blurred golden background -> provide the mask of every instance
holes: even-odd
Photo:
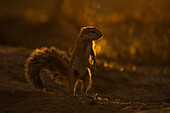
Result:
[[[71,51],[75,42],[77,38],[78,33],[81,27],[86,26],[94,26],[100,30],[104,34],[104,38],[101,40],[96,42],[96,46],[97,56],[106,60],[111,61],[123,63],[141,64],[164,65],[170,65],[170,13],[169,15],[170,7],[169,8],[170,0],[102,0],[83,0],[85,1],[77,0],[31,0],[27,1],[19,0],[0,0],[0,45],[23,46],[32,49],[38,48],[44,46],[56,46],[67,51]]]

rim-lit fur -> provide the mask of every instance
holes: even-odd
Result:
[[[54,47],[48,48],[45,47],[41,49],[37,49],[32,52],[26,62],[25,67],[25,71],[26,79],[37,88],[41,88],[40,89],[44,88],[43,82],[40,75],[40,71],[43,70],[47,71],[51,76],[52,74],[53,80],[55,77],[59,77],[58,78],[61,83],[63,81],[64,83],[62,84],[68,84],[65,82],[68,82],[68,76],[67,71],[69,63],[70,60],[68,56],[65,52]],[[60,76],[61,75],[63,76]]]
[[[73,96],[74,94],[75,96],[76,87],[79,80],[82,84],[82,90],[86,96],[87,92],[91,86],[92,81],[91,78],[91,72],[93,67],[92,67],[95,63],[96,62],[94,49],[93,46],[93,41],[99,39],[103,36],[102,35],[100,31],[93,27],[85,27],[81,29],[79,37],[76,44],[76,48],[75,48],[71,59],[71,61],[69,57],[65,52],[54,47],[48,48],[37,49],[32,52],[26,62],[25,67],[25,74],[28,81],[36,87],[41,89],[44,88],[43,82],[40,75],[40,70],[44,70],[48,72],[52,75],[53,79],[60,84],[65,84]]]
[[[77,41],[76,46],[74,50],[70,65],[69,70],[69,75],[70,91],[74,96],[76,89],[77,81],[81,81],[83,87],[82,89],[85,94],[86,96],[87,94],[87,92],[90,87],[92,82],[91,81],[91,72],[92,66],[93,66],[96,61],[95,54],[93,46],[93,41],[96,40],[100,39],[102,37],[102,33],[100,31],[93,27],[83,27],[80,32],[79,37]],[[94,63],[92,63],[93,61]]]

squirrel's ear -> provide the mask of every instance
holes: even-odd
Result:
[[[87,32],[86,28],[85,30],[84,28],[81,32],[81,34],[86,34]]]
[[[87,34],[88,32],[88,27],[82,27],[81,30],[82,35],[83,34]]]

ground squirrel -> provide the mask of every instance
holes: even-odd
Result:
[[[95,54],[93,46],[94,40],[97,40],[102,37],[102,35],[100,31],[93,27],[83,27],[80,32],[72,57],[70,58],[68,54],[65,52],[54,47],[48,48],[37,49],[32,52],[26,62],[25,67],[25,71],[26,79],[37,88],[43,89],[44,87],[40,74],[40,71],[43,70],[48,71],[51,76],[54,79],[58,82],[64,85],[66,85],[72,95],[75,96],[76,87],[79,81],[82,83],[82,87],[81,87],[83,94],[87,96],[87,92],[91,85],[91,72],[92,68],[96,61]]]
[[[82,84],[82,92],[84,92],[84,95],[87,95],[87,92],[90,87],[91,87],[91,69],[92,67],[96,61],[95,54],[93,46],[93,41],[96,40],[97,40],[102,37],[102,35],[100,31],[93,27],[85,27],[81,29],[78,40],[77,40],[75,49],[73,54],[72,57],[69,69],[69,83],[70,91],[74,96],[75,94],[77,83],[79,80]]]

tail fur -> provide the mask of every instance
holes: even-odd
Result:
[[[68,76],[67,72],[70,60],[69,56],[65,52],[54,47],[48,48],[45,47],[41,49],[37,49],[32,52],[26,62],[25,67],[25,74],[27,81],[36,87],[36,88],[43,89],[44,87],[43,82],[41,78],[40,73],[41,70],[45,70],[50,73],[53,77],[60,75],[60,74],[64,76],[64,78],[68,78]]]

